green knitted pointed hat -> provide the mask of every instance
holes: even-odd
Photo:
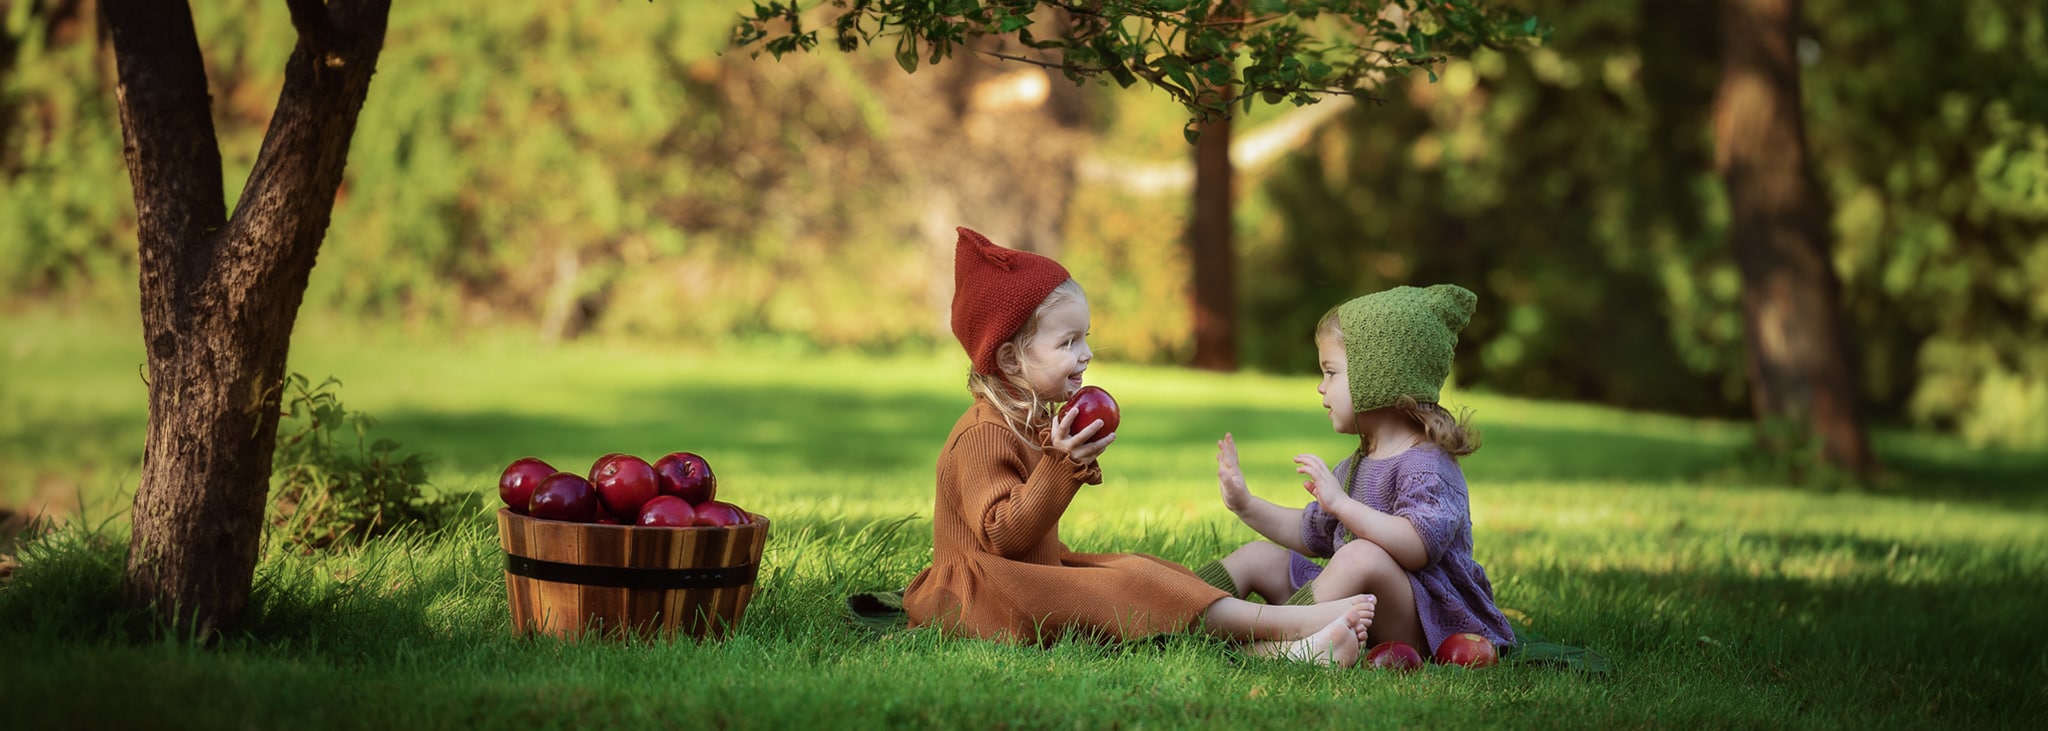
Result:
[[[1476,294],[1458,285],[1442,284],[1421,288],[1404,286],[1352,299],[1338,308],[1339,327],[1343,336],[1354,412],[1360,413],[1393,405],[1406,395],[1419,403],[1436,403],[1450,370],[1459,331],[1467,324],[1476,307]]]

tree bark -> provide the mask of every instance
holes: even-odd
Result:
[[[1232,121],[1228,117],[1202,125],[1196,144],[1192,211],[1187,239],[1190,252],[1191,276],[1190,300],[1194,331],[1194,350],[1191,365],[1196,368],[1219,371],[1235,371],[1238,366],[1235,322],[1237,307],[1234,246],[1234,170],[1230,155]]]
[[[1861,475],[1874,465],[1859,412],[1840,301],[1840,283],[1829,256],[1827,204],[1811,174],[1804,131],[1796,37],[1799,9],[1798,0],[1722,0],[1722,75],[1714,106],[1716,161],[1731,207],[1730,243],[1742,277],[1747,365],[1752,402],[1764,448],[1777,452],[1800,445],[1784,443],[1788,429],[1810,436],[1825,462]]]
[[[284,86],[253,170],[231,218],[224,207],[221,164],[201,54],[188,5],[147,0],[104,0],[99,8],[113,48],[118,81],[116,91],[138,216],[141,305],[147,359],[149,423],[124,589],[129,600],[164,620],[205,634],[238,624],[246,607],[258,554],[290,335],[330,216],[352,135],[384,39],[389,0],[286,0],[300,38],[287,63]]]

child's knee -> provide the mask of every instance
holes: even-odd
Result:
[[[1260,541],[1244,544],[1225,559],[1225,563],[1232,566],[1250,567],[1269,567],[1279,561],[1283,566],[1287,556],[1286,550],[1272,543]]]
[[[1369,540],[1353,540],[1338,548],[1329,562],[1332,567],[1342,566],[1350,571],[1363,575],[1376,575],[1398,573],[1404,573],[1399,565],[1384,548]]]

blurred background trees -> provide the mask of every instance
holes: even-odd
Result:
[[[950,225],[980,226],[999,242],[1055,251],[1090,286],[1104,358],[1187,364],[1194,356],[1187,248],[1191,162],[1186,111],[1158,95],[1076,85],[1046,69],[982,58],[905,75],[888,50],[753,59],[725,48],[740,2],[578,6],[511,0],[497,4],[396,7],[305,309],[438,331],[519,326],[561,337],[778,338],[825,347],[942,347]],[[1730,245],[1731,203],[1715,165],[1712,107],[1722,65],[1719,1],[1518,0],[1555,30],[1548,45],[1526,53],[1481,52],[1382,87],[1385,103],[1352,105],[1324,121],[1269,163],[1236,169],[1237,361],[1257,369],[1306,372],[1313,363],[1307,330],[1325,309],[1353,295],[1397,284],[1457,281],[1482,295],[1453,377],[1467,388],[1739,419],[1751,413],[1739,275]],[[1876,423],[1951,429],[1980,444],[2048,445],[2048,23],[2048,8],[2019,0],[1966,0],[1944,5],[1806,0],[1795,28],[1810,172],[1821,197],[1858,408]],[[0,80],[0,306],[136,310],[135,223],[106,54],[89,0],[5,0]],[[230,186],[240,186],[276,100],[294,34],[283,5],[249,0],[195,2]],[[1285,121],[1293,110],[1260,105],[1233,121],[1237,138]]]

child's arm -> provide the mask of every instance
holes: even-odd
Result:
[[[1082,484],[1099,484],[1102,476],[1096,459],[1114,440],[1114,434],[1093,440],[1101,425],[1096,423],[1073,433],[1068,432],[1078,412],[1069,412],[1052,426],[1049,443],[1041,450],[1044,456],[1029,469],[1015,457],[1012,433],[995,425],[975,426],[962,433],[952,448],[962,453],[954,462],[965,497],[963,502],[980,528],[979,541],[983,549],[1007,557],[1021,556],[1037,549],[1052,532]]]
[[[1408,518],[1378,511],[1350,496],[1342,482],[1319,456],[1310,453],[1296,456],[1297,472],[1310,477],[1304,486],[1326,512],[1333,516],[1358,539],[1369,540],[1379,545],[1406,571],[1415,571],[1427,566],[1431,558],[1421,534]]]
[[[1304,545],[1301,528],[1302,510],[1284,507],[1250,494],[1246,485],[1239,463],[1233,435],[1227,433],[1219,443],[1218,472],[1223,502],[1239,519],[1256,532],[1277,544],[1297,552],[1311,553]]]
[[[1031,466],[1020,460],[1014,443],[1015,435],[1001,426],[985,424],[971,427],[960,434],[949,450],[954,453],[951,463],[961,495],[961,508],[969,525],[978,526],[976,540],[982,550],[1006,557],[1020,556],[1035,550],[1051,533],[1083,484],[1100,483],[1100,470],[1093,464],[1079,464],[1061,454],[1048,454]]]

